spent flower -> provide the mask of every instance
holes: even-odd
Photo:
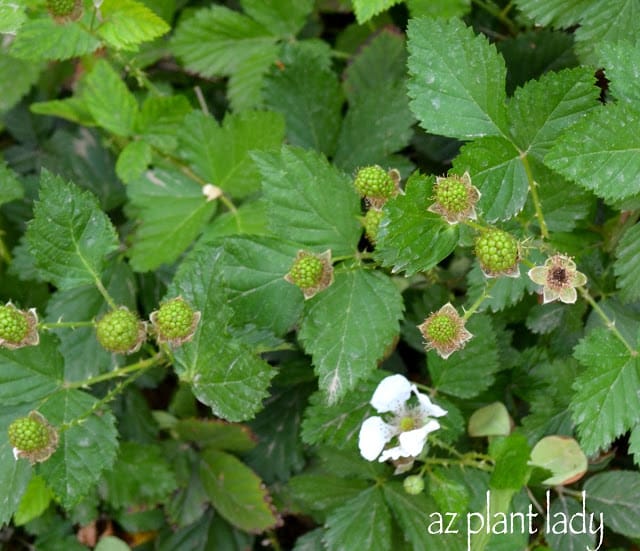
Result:
[[[576,288],[585,285],[587,281],[586,277],[582,272],[577,271],[575,262],[569,257],[561,254],[557,254],[548,258],[543,266],[536,266],[528,271],[528,276],[535,283],[542,286],[543,302],[545,304],[559,299],[562,303],[575,303],[577,299],[577,293]]]
[[[450,224],[455,224],[467,220],[476,220],[477,216],[475,206],[481,196],[479,191],[471,182],[471,177],[467,171],[462,176],[452,175],[445,177],[436,177],[436,183],[433,189],[434,193],[433,198],[434,202],[427,210],[440,215]]]
[[[55,450],[58,444],[58,431],[51,425],[50,425],[43,415],[36,411],[31,411],[27,417],[18,418],[12,422],[8,429],[9,442],[13,448],[13,452],[15,459],[24,458],[28,459],[31,463],[42,462],[49,458]]]
[[[35,309],[23,310],[18,309],[10,301],[3,306],[0,306],[0,346],[10,349],[15,349],[27,346],[36,346],[39,342],[39,335],[37,329],[38,319]]]
[[[305,299],[309,299],[319,292],[323,290],[333,283],[333,268],[331,258],[331,249],[319,254],[315,254],[311,252],[300,250],[297,254],[293,264],[291,268],[284,278],[287,281],[299,287],[303,292]]]
[[[449,302],[437,311],[430,314],[423,323],[417,326],[425,340],[426,350],[435,350],[443,359],[447,359],[452,353],[463,348],[473,335],[465,328],[465,321],[451,304]]]
[[[383,462],[390,459],[397,463],[397,473],[410,469],[415,458],[421,454],[425,446],[428,434],[440,428],[439,422],[432,418],[446,415],[447,411],[432,403],[428,396],[419,392],[416,386],[403,376],[396,374],[384,378],[377,387],[370,402],[380,415],[367,418],[362,425],[359,434],[359,447],[361,455],[369,461]]]
[[[193,337],[201,317],[201,313],[194,310],[192,306],[180,296],[165,302],[160,305],[159,309],[151,313],[149,318],[154,329],[157,341],[160,343],[165,342],[173,346],[179,346],[188,341]]]

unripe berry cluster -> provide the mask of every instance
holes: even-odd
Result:
[[[472,339],[472,334],[465,327],[465,321],[451,304],[448,303],[436,312],[431,313],[427,318],[418,328],[424,337],[427,350],[435,350],[442,358],[446,359],[454,352],[463,348],[468,340]]]
[[[47,460],[56,448],[58,443],[58,432],[47,421],[40,413],[33,411],[26,417],[18,418],[12,422],[8,429],[9,442],[13,448],[15,459],[22,457],[27,458],[32,463]]]
[[[144,323],[138,319],[137,315],[124,307],[106,313],[97,323],[96,328],[96,336],[100,344],[107,350],[111,352],[129,354],[137,351],[140,347],[146,336],[146,331]]]
[[[437,177],[433,190],[433,196],[434,204],[430,206],[428,210],[442,216],[448,223],[453,224],[467,220],[476,220],[475,206],[480,198],[480,193],[477,188],[472,185],[469,173],[465,172],[463,176],[452,175],[447,177]]]
[[[517,277],[519,273],[518,263],[519,259],[519,244],[516,238],[504,231],[497,229],[492,229],[483,232],[476,241],[475,248],[475,252],[482,269],[486,276],[491,277],[496,277],[500,275],[505,275],[513,277]]]
[[[0,307],[0,346],[11,349],[16,349],[24,346],[35,345],[39,343],[39,336],[37,330],[37,316],[34,309],[26,311],[17,308],[10,302]]]
[[[82,0],[47,0],[46,5],[50,14],[57,22],[62,23],[69,21],[78,19],[82,13]]]
[[[331,259],[331,251],[328,250],[320,254],[315,254],[309,251],[299,250],[289,271],[284,277],[285,280],[295,285],[301,289],[306,299],[310,298],[330,285],[333,281],[333,269]]]
[[[378,231],[380,223],[384,215],[383,211],[375,208],[370,208],[366,213],[363,219],[363,225],[365,229],[365,234],[370,243],[375,244],[377,239]]]
[[[158,342],[167,342],[172,345],[177,346],[191,339],[194,333],[201,316],[200,312],[195,311],[182,297],[178,297],[161,304],[159,309],[150,315],[150,321],[152,322]]]

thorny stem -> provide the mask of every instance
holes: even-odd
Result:
[[[117,305],[104,286],[102,282],[98,276],[94,273],[94,278],[95,284],[97,288],[109,306],[113,310],[117,310]]]
[[[473,452],[463,454],[460,458],[453,459],[441,458],[434,458],[428,457],[423,460],[424,461],[423,472],[429,469],[430,466],[435,465],[439,465],[447,467],[458,465],[464,467],[470,467],[487,472],[493,472],[493,466],[491,460],[486,456]]]
[[[157,364],[164,356],[159,353],[150,358],[145,359],[121,368],[80,381],[67,383],[64,386],[65,389],[73,389],[86,387],[115,378],[121,377],[137,371],[143,371]]]
[[[586,300],[600,318],[604,321],[605,325],[620,341],[627,349],[632,357],[638,357],[638,350],[635,350],[628,342],[620,332],[616,326],[614,320],[610,319],[604,311],[588,292],[587,290],[582,287],[578,287],[577,289],[585,300]]]
[[[75,322],[60,322],[42,323],[38,324],[38,329],[47,330],[55,329],[60,328],[71,328],[86,327],[95,326],[94,321],[79,321]]]
[[[534,207],[536,217],[538,221],[543,239],[549,239],[549,233],[543,214],[539,197],[537,190],[537,184],[534,179],[533,175],[527,156],[526,152],[522,152],[520,158],[524,167],[527,177],[529,189]]]
[[[467,309],[462,317],[463,321],[467,321],[477,310],[486,299],[490,297],[490,291],[496,283],[498,279],[494,278],[488,281],[483,292],[476,300],[471,306],[468,310]]]

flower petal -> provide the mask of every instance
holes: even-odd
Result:
[[[440,417],[446,415],[447,411],[435,404],[433,404],[427,395],[420,393],[416,391],[415,393],[420,403],[420,412],[423,417]]]
[[[430,420],[421,428],[405,432],[399,435],[399,441],[403,457],[416,457],[421,453],[425,445],[428,434],[440,428],[440,424],[434,420]]]
[[[547,275],[548,269],[542,266],[537,266],[529,270],[528,275],[531,280],[535,283],[539,285],[545,285],[547,280]]]
[[[575,303],[577,299],[577,293],[575,287],[568,287],[563,289],[559,292],[559,296],[560,300],[564,303],[571,304]]]
[[[403,453],[401,446],[395,446],[397,447],[390,448],[383,451],[378,460],[379,462],[383,462],[389,459],[396,460],[402,457],[407,457]]]
[[[581,272],[575,272],[573,279],[572,285],[575,287],[579,287],[585,285],[587,282],[587,277]]]
[[[543,303],[545,304],[554,301],[559,298],[559,293],[558,291],[545,286],[543,289]]]
[[[412,384],[402,375],[396,374],[386,377],[381,381],[376,389],[370,402],[373,407],[380,413],[392,411],[398,412],[403,408],[404,404],[410,397]]]
[[[359,449],[362,456],[369,461],[375,460],[389,441],[395,434],[395,429],[383,421],[380,417],[375,416],[367,419],[362,424],[359,435]]]

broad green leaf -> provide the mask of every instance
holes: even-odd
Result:
[[[457,351],[449,358],[444,360],[435,351],[429,351],[427,355],[427,367],[432,379],[434,387],[440,392],[462,398],[472,398],[488,388],[493,383],[495,374],[500,368],[498,357],[495,331],[492,326],[490,318],[483,315],[474,315],[466,324],[466,328],[472,333],[473,337],[462,350]]]
[[[640,527],[637,520],[640,515],[640,474],[635,471],[618,470],[596,474],[587,481],[583,488],[587,495],[586,504],[589,511],[599,514],[596,519],[601,515],[606,525],[616,532],[632,538],[640,538]]]
[[[328,551],[336,551],[350,549],[366,549],[372,551],[387,551],[392,548],[391,541],[391,517],[383,497],[382,489],[378,487],[371,487],[348,501],[329,516],[326,523],[327,530],[324,542]]]
[[[400,2],[400,0],[352,0],[353,6],[358,24],[361,25],[376,15],[388,9],[394,5]]]
[[[640,399],[637,390],[640,386],[640,360],[636,357],[632,357],[623,344],[609,331],[602,329],[597,329],[581,341],[574,351],[574,357],[588,368],[579,375],[574,384],[575,394],[571,402],[573,418],[577,425],[581,446],[587,455],[595,454],[599,449],[605,448],[617,437],[637,424]]]
[[[0,49],[0,113],[8,110],[14,106],[29,90],[39,77],[43,64],[16,58],[8,54],[4,50]]]
[[[608,89],[617,100],[636,107],[640,101],[640,88],[638,84],[636,75],[640,75],[640,43],[630,41],[625,39],[618,42],[604,42],[597,48],[598,60],[605,70],[606,76],[609,82]]]
[[[636,224],[630,228],[625,232],[616,249],[616,260],[614,264],[614,270],[618,279],[617,285],[620,290],[620,298],[626,302],[631,302],[640,298],[640,278],[637,277],[640,272],[640,224]]]
[[[640,144],[640,138],[635,130],[640,121],[640,114],[623,104],[610,104],[595,110],[560,137],[545,159],[547,165],[607,201],[612,201],[631,198],[640,194],[640,157],[636,154]]]
[[[489,137],[476,140],[462,147],[459,155],[453,161],[453,172],[462,175],[466,170],[470,173],[472,182],[481,192],[478,208],[485,219],[491,222],[498,220],[507,220],[521,211],[525,204],[528,192],[528,181],[525,168],[520,157],[520,153],[512,143],[504,138],[494,137]]]
[[[14,523],[17,527],[23,525],[40,516],[48,507],[53,497],[53,493],[46,485],[42,477],[36,475],[31,477],[29,483],[17,509],[14,515]]]
[[[59,117],[88,127],[97,125],[84,100],[75,96],[60,100],[55,100],[32,103],[29,108],[35,114]]]
[[[22,0],[0,0],[0,33],[16,34],[26,18],[25,10],[26,6],[25,2]]]
[[[117,459],[112,467],[103,474],[104,484],[101,488],[101,493],[104,500],[116,509],[135,506],[151,506],[166,500],[177,487],[175,475],[163,453],[162,449],[156,444],[143,444],[136,442],[121,442]]]
[[[349,500],[356,497],[370,486],[370,482],[362,479],[354,478],[344,478],[329,474],[303,474],[291,478],[288,484],[296,501],[301,501],[312,511],[317,514],[331,512]]]
[[[101,477],[103,470],[110,468],[115,458],[118,444],[114,416],[108,411],[101,411],[99,415],[94,409],[99,405],[97,399],[79,390],[65,390],[52,395],[39,410],[51,424],[58,427],[64,424],[72,424],[64,431],[60,432],[58,448],[50,458],[40,465],[39,473],[54,492],[58,501],[66,508],[74,506],[91,490]],[[82,419],[78,424],[73,422]]]
[[[192,16],[181,21],[176,28],[172,43],[172,51],[184,64],[187,69],[197,72],[206,77],[231,74],[246,61],[265,51],[272,52],[274,60],[278,50],[274,47],[277,39],[266,29],[251,18],[222,6],[215,5],[196,11]]]
[[[628,447],[629,454],[632,454],[636,465],[640,465],[640,424],[637,424],[631,431],[629,439],[629,449]]]
[[[551,486],[569,484],[578,480],[587,472],[588,461],[575,439],[552,434],[538,441],[531,451],[530,465],[545,468],[553,475],[541,483]]]
[[[138,44],[158,38],[170,30],[169,25],[143,4],[134,0],[104,0],[100,6],[100,12],[102,16],[102,22],[97,29],[97,33],[109,46],[119,49],[138,51]]]
[[[42,60],[65,60],[91,53],[99,47],[100,43],[80,22],[73,22],[63,25],[56,24],[50,16],[46,14],[36,19],[30,19],[24,22],[13,43],[10,52],[12,56],[21,59],[37,61]]]
[[[264,485],[258,476],[238,459],[230,454],[215,450],[205,450],[202,455],[200,474],[204,488],[217,512],[230,523],[245,531],[258,533],[275,526],[279,520],[275,510],[271,507],[269,497]]]
[[[243,453],[252,449],[256,446],[255,437],[246,425],[232,424],[213,419],[202,419],[194,418],[179,420],[172,428],[179,438],[196,443],[202,447]]]
[[[412,99],[411,108],[423,127],[429,132],[462,139],[490,136],[503,136],[507,127],[505,107],[506,96],[505,87],[506,69],[502,58],[486,38],[477,35],[459,19],[450,20],[421,18],[411,20],[408,27],[409,73],[409,95]]]
[[[266,209],[266,205],[262,200],[245,202],[234,212],[226,212],[219,215],[206,227],[202,239],[206,241],[214,240],[221,237],[238,234],[243,235],[269,235],[270,233],[267,228],[268,224]]]
[[[402,317],[404,306],[398,289],[386,275],[373,271],[358,269],[351,271],[337,273],[333,284],[305,303],[305,311],[298,335],[306,351],[312,355],[315,371],[319,378],[319,386],[327,395],[329,402],[335,402],[352,389],[371,372],[375,370],[378,362],[399,332],[398,320]],[[342,314],[336,317],[336,311]]]
[[[16,174],[11,169],[7,167],[6,163],[0,159],[0,205],[22,198],[24,194],[24,190],[23,185]]]
[[[152,157],[152,149],[148,142],[141,140],[130,142],[120,153],[116,165],[116,172],[119,178],[125,183],[129,183],[141,177],[143,173],[151,163]]]
[[[112,536],[101,537],[101,538],[95,548],[94,547],[95,551],[131,551],[129,545],[119,538]]]
[[[555,530],[549,530],[545,532],[545,538],[553,550],[564,551],[580,551],[588,549],[594,549],[597,547],[595,534],[569,531],[563,533],[559,529],[556,534]],[[582,517],[574,515],[583,513],[581,504],[570,496],[559,493],[558,498],[553,501],[549,509],[549,519],[578,519]],[[595,518],[592,530],[596,528],[599,519]],[[554,522],[550,520],[550,526],[553,526]]]
[[[91,114],[97,123],[108,131],[120,136],[128,136],[133,133],[134,125],[138,110],[138,105],[136,99],[127,87],[119,75],[107,61],[99,60],[85,80],[85,85],[82,96]]]
[[[227,289],[228,302],[235,312],[234,325],[241,327],[247,324],[254,324],[259,327],[271,329],[278,336],[286,334],[296,324],[301,315],[304,299],[299,288],[284,280],[294,261],[299,246],[288,242],[266,237],[257,237],[247,238],[238,236],[225,238],[222,244],[224,252],[222,259],[222,271]]]
[[[241,0],[241,4],[245,13],[261,24],[275,35],[285,37],[296,34],[304,25],[313,8],[313,0]]]
[[[426,211],[433,202],[432,195],[433,178],[422,176],[416,173],[407,183],[405,193],[389,201],[384,207],[385,215],[379,227],[375,252],[376,257],[384,266],[391,267],[393,272],[406,272],[407,276],[431,269],[453,252],[458,242],[459,231],[457,225],[449,225],[440,215]]]
[[[182,147],[182,154],[197,173],[210,183],[219,187],[234,197],[244,197],[260,189],[260,176],[254,162],[249,154],[250,151],[278,151],[284,138],[284,121],[280,115],[272,112],[246,112],[226,116],[221,126],[212,118],[197,110],[186,117],[178,138]]]
[[[253,157],[262,176],[264,197],[267,203],[267,212],[271,228],[276,235],[285,239],[291,239],[318,252],[330,249],[335,257],[355,252],[362,231],[358,217],[360,210],[359,198],[346,175],[336,169],[319,153],[286,146],[278,153],[254,153]]]
[[[280,49],[278,44],[272,44],[256,52],[239,64],[229,78],[227,88],[227,94],[232,110],[236,112],[263,107],[263,91],[266,75],[271,67],[276,63]]]
[[[517,7],[537,23],[546,26],[550,24],[559,27],[567,27],[579,21],[584,13],[594,2],[594,0],[566,0],[562,2],[558,2],[555,0],[516,0]]]
[[[562,71],[558,73],[547,73],[538,80],[530,81],[522,88],[517,89],[508,106],[513,138],[519,149],[529,155],[541,159],[548,153],[560,134],[579,120],[585,114],[598,105],[599,90],[595,85],[593,71],[588,68],[576,68]]]
[[[101,210],[94,196],[44,170],[41,175],[41,183],[39,199],[34,208],[34,218],[28,227],[26,235],[30,250],[36,261],[36,265],[41,275],[60,289],[69,289],[99,281],[106,264],[106,257],[118,247],[118,240],[115,230],[106,214]]]
[[[405,0],[412,17],[430,16],[433,17],[461,17],[465,15],[469,12],[471,5],[471,0]]]
[[[494,312],[501,311],[508,307],[518,303],[523,297],[526,291],[533,292],[539,288],[526,275],[528,268],[520,263],[520,277],[516,278],[506,277],[502,277],[495,279],[489,292],[489,297],[483,302],[481,311],[487,308]],[[473,266],[467,275],[467,279],[469,287],[468,292],[467,305],[470,306],[485,290],[489,281],[483,273],[478,262],[474,262]]]
[[[191,112],[192,108],[189,102],[185,97],[180,95],[164,96],[156,96],[150,95],[145,100],[135,122],[136,133],[141,134],[146,142],[164,151],[172,151],[178,147],[178,134],[183,126],[185,116]]]
[[[287,137],[291,145],[312,149],[331,155],[334,151],[340,126],[343,99],[337,76],[331,68],[328,58],[320,56],[301,46],[285,48],[282,58],[282,66],[274,66],[265,79],[264,97],[265,103],[270,109],[282,113],[286,121]]]
[[[168,297],[181,295],[198,309],[202,316],[200,324],[192,340],[175,351],[176,371],[181,379],[191,383],[196,397],[211,408],[216,415],[231,421],[239,421],[251,418],[260,409],[274,371],[268,364],[253,354],[245,344],[232,338],[227,329],[233,320],[233,311],[227,306],[223,284],[221,258],[222,250],[201,247],[182,263],[168,292]]]
[[[164,263],[173,263],[199,234],[216,209],[217,203],[206,199],[200,185],[179,172],[158,169],[153,171],[149,171],[140,178],[131,182],[127,187],[127,192],[133,206],[139,209],[141,224],[134,235],[132,246],[129,252],[132,267],[137,271],[147,271],[155,269]]]

